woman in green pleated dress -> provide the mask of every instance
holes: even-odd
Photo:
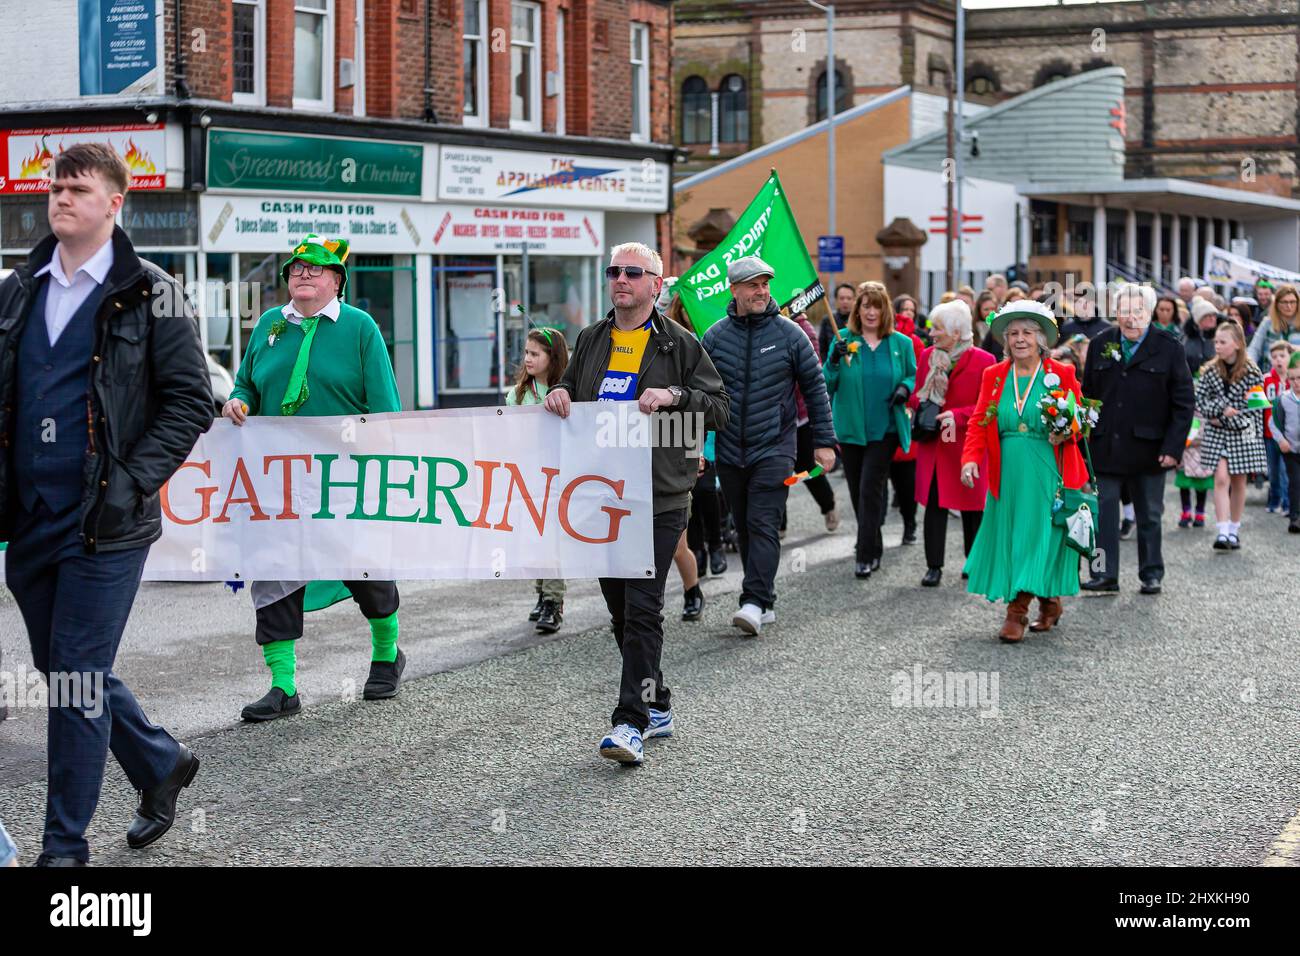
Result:
[[[991,321],[991,331],[1004,345],[1008,358],[984,371],[980,397],[965,441],[961,479],[969,488],[984,468],[988,468],[989,492],[981,525],[965,567],[969,592],[1008,602],[1007,617],[999,636],[1008,643],[1023,640],[1030,602],[1038,596],[1041,611],[1031,630],[1048,631],[1062,618],[1061,597],[1079,591],[1079,555],[1067,545],[1065,529],[1052,523],[1052,506],[1058,487],[1081,488],[1088,478],[1075,438],[1058,439],[1050,435],[1037,405],[1050,390],[1066,390],[1082,398],[1073,367],[1047,357],[1058,336],[1055,318],[1047,308],[1025,300],[1009,304]]]

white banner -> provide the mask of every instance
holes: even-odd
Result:
[[[623,577],[643,578],[654,573],[650,443],[618,442],[608,405],[582,403],[564,421],[538,406],[312,418],[254,417],[241,428],[221,419],[203,436],[161,493],[164,533],[149,554],[144,579],[178,581],[481,578],[497,579]]]
[[[206,252],[261,252],[287,250],[309,232],[333,238],[346,238],[356,254],[408,254],[424,251],[420,246],[430,240],[433,220],[432,207],[415,200],[404,202],[343,198],[307,198],[206,194],[200,196],[200,240]]]
[[[627,159],[441,146],[437,196],[441,199],[463,202],[495,202],[653,212],[665,212],[668,208],[668,166],[652,159]]]
[[[1293,284],[1300,283],[1300,273],[1288,271],[1232,252],[1221,247],[1211,245],[1206,247],[1204,275],[1207,281],[1214,284],[1241,285],[1253,286],[1257,279],[1262,278],[1274,279]]]
[[[434,253],[471,254],[519,252],[526,244],[530,254],[561,255],[602,255],[604,248],[604,213],[597,210],[585,210],[497,206],[440,204],[432,207],[435,222],[431,242]]]

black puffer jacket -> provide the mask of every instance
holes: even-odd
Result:
[[[1197,375],[1203,365],[1215,357],[1214,342],[1215,328],[1203,332],[1195,320],[1190,318],[1184,323],[1183,330],[1186,339],[1183,344],[1189,368],[1193,376]]]
[[[796,457],[797,413],[794,388],[799,385],[805,400],[816,447],[835,447],[836,441],[825,382],[810,340],[798,325],[782,316],[774,300],[769,300],[766,311],[756,316],[737,317],[734,300],[728,305],[727,316],[707,330],[702,341],[719,372],[731,400],[731,415],[726,429],[717,433],[715,449],[717,462],[743,468],[775,455]]]
[[[81,509],[81,538],[88,553],[148,546],[162,535],[159,491],[213,420],[213,397],[197,323],[180,284],[155,265],[139,259],[122,229],[116,226],[112,237],[114,262],[104,281],[104,295],[95,320],[95,347],[89,415],[93,426],[86,454]],[[34,249],[27,262],[0,284],[0,541],[8,538],[16,502],[11,452],[12,410],[16,402],[17,351],[37,283],[32,278],[52,257],[57,240],[52,235]]]

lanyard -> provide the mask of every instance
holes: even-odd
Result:
[[[1023,409],[1029,397],[1033,390],[1036,380],[1042,368],[1042,361],[1041,358],[1031,378],[1028,387],[1023,398],[1021,396],[1018,382],[1019,378],[1013,366],[1012,371],[1012,376],[1015,401],[1015,405],[1018,417],[1023,417]]]

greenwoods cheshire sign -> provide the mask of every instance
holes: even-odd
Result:
[[[207,185],[209,189],[277,191],[420,197],[422,189],[423,148],[416,144],[218,129],[211,129],[208,134]]]

